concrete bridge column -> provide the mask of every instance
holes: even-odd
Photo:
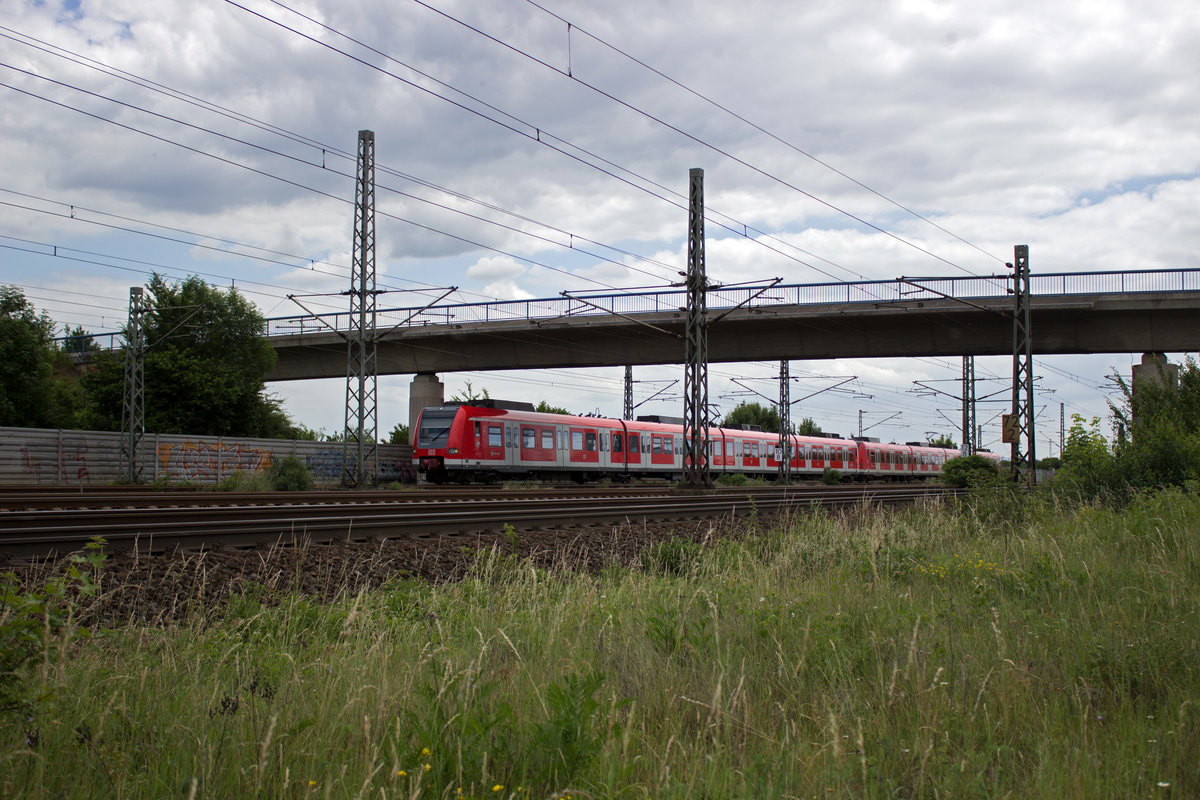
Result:
[[[410,385],[409,398],[409,421],[410,441],[415,447],[418,417],[422,409],[428,406],[439,406],[444,404],[444,385],[434,373],[420,373],[415,375]]]

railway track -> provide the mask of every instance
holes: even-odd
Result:
[[[71,487],[53,486],[0,487],[0,512],[81,509],[208,507],[262,505],[268,498],[285,500],[288,505],[356,504],[422,502],[461,502],[475,500],[556,498],[585,495],[598,498],[666,495],[669,490],[665,483],[616,487],[542,486],[516,487],[415,487],[399,490],[381,489],[359,490],[318,490],[272,494],[261,492],[227,492],[192,489],[150,490],[142,486]]]
[[[602,490],[539,489],[516,495],[510,490],[458,491],[452,499],[437,492],[404,493],[402,498],[393,492],[281,494],[221,497],[221,493],[189,493],[186,500],[153,492],[153,506],[135,503],[146,498],[128,490],[119,491],[120,505],[6,510],[0,513],[0,552],[13,562],[45,558],[79,549],[94,537],[103,537],[110,550],[168,551],[173,549],[250,548],[303,540],[322,542],[394,538],[424,538],[448,533],[498,531],[507,525],[523,530],[673,519],[689,519],[765,513],[817,504],[827,508],[865,503],[900,503],[947,493],[943,487],[906,485],[893,487],[743,487],[700,494],[670,494],[665,487],[626,487]]]

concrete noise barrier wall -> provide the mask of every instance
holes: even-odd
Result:
[[[340,485],[346,460],[355,458],[354,451],[345,452],[340,442],[147,434],[141,440],[137,456],[143,482],[164,481],[183,484],[213,485],[239,471],[258,473],[266,471],[275,460],[295,455],[309,467],[316,486],[329,487]],[[117,483],[123,475],[119,432],[0,427],[0,484],[101,485]],[[377,451],[379,482],[416,482],[410,445],[379,444]]]

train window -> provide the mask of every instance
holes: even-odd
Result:
[[[481,434],[481,423],[477,421],[474,424],[474,432],[475,444],[478,449],[482,443]]]
[[[521,433],[522,439],[522,447],[528,449],[534,449],[537,445],[537,438],[535,429],[528,427],[522,427]]]
[[[611,436],[612,452],[617,453],[623,452],[623,435],[619,433],[613,433]]]
[[[514,445],[514,434],[512,426],[506,426],[505,431],[506,429],[507,446],[511,449]]]
[[[663,444],[664,454],[669,455],[673,454],[673,447],[674,441],[673,437],[663,437]]]
[[[498,448],[503,446],[503,432],[501,426],[488,426],[488,446],[494,448]]]
[[[445,447],[449,440],[450,432],[456,411],[442,412],[426,409],[421,413],[417,438],[417,446],[424,448],[434,448]]]
[[[585,450],[588,452],[594,452],[597,448],[597,439],[596,432],[592,431],[587,431],[585,434]]]
[[[578,451],[583,449],[583,431],[571,430],[571,449]]]
[[[554,449],[555,440],[553,428],[544,428],[540,430],[541,445],[541,449],[546,450],[550,450]]]
[[[662,436],[651,436],[652,448],[652,454],[659,455],[663,453],[662,444]]]
[[[604,452],[608,452],[608,442],[606,438],[600,433],[599,440],[599,445],[600,451]]]
[[[639,436],[636,434],[629,434],[629,451],[631,454],[635,454],[639,453]]]

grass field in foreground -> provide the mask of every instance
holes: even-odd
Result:
[[[323,605],[301,596],[265,597],[252,586],[224,607],[175,625],[97,629],[86,639],[64,626],[23,669],[24,711],[1,716],[0,795],[7,797],[717,798],[1198,797],[1200,788],[1200,499],[1170,491],[1141,499],[1122,511],[991,500],[834,516],[814,510],[768,526],[749,521],[742,535],[703,544],[674,539],[646,548],[641,569],[610,568],[599,574],[537,569],[500,551],[481,552],[469,579],[437,586],[406,581]]]

